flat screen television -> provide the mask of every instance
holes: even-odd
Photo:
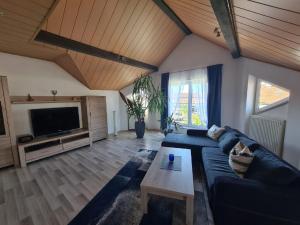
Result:
[[[32,125],[33,133],[35,137],[49,135],[47,136],[59,134],[80,128],[79,116],[78,107],[63,107],[61,108],[54,108],[34,109],[30,110],[31,120]]]

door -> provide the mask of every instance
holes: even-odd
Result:
[[[88,101],[89,115],[90,119],[89,120],[89,129],[91,132],[93,141],[97,141],[103,139],[107,137],[107,121],[106,102],[106,98],[101,96],[90,96],[92,97],[88,97]]]

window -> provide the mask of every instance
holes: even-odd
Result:
[[[288,102],[290,94],[289,90],[266,81],[262,80],[258,80],[257,84],[256,105],[255,103],[256,112],[260,112],[263,111],[279,106]]]
[[[203,69],[198,69],[185,71],[181,72],[171,73],[169,80],[169,91],[168,112],[169,116],[173,115],[174,120],[180,124],[187,127],[207,127],[207,95],[208,89],[207,72],[207,68]]]

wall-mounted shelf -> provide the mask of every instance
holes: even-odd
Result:
[[[81,97],[79,96],[56,96],[55,98],[52,96],[31,96],[32,99],[30,100],[29,101],[28,96],[11,96],[10,99],[12,104],[35,104],[54,103],[60,103],[77,102],[81,102]]]

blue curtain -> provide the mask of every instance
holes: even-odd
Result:
[[[207,67],[208,77],[208,102],[207,106],[208,120],[208,128],[209,128],[214,124],[218,126],[221,126],[221,99],[222,79],[222,64],[218,64],[216,65],[209,66]]]
[[[162,74],[161,75],[161,90],[163,94],[164,95],[166,100],[166,104],[164,109],[161,115],[161,129],[165,129],[167,126],[166,120],[168,116],[168,91],[169,77],[169,73],[164,73]]]

